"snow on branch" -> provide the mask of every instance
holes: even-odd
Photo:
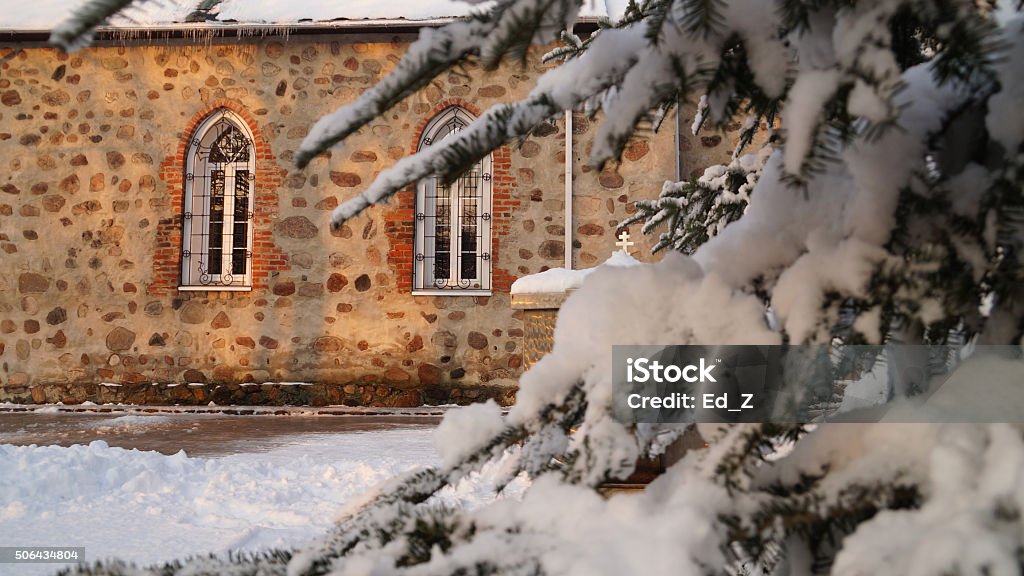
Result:
[[[571,109],[620,81],[634,63],[637,53],[644,43],[643,28],[636,27],[606,31],[594,41],[584,55],[544,74],[538,81],[536,88],[521,102],[494,106],[466,128],[444,140],[443,144],[425,148],[416,154],[403,158],[390,168],[382,172],[366,190],[336,208],[332,216],[332,226],[337,227],[370,206],[384,201],[407,185],[432,175],[456,174],[505,143],[528,134],[537,124],[566,109]],[[342,110],[335,114],[347,114],[347,110],[357,110],[358,103]],[[355,129],[355,124],[346,124],[348,133]],[[314,137],[318,124],[306,141]]]
[[[531,42],[548,42],[575,21],[579,0],[501,0],[487,12],[477,13],[437,29],[424,28],[393,71],[355,101],[322,118],[314,125],[296,153],[296,163],[301,168],[306,166],[313,158],[346,138],[363,126],[433,80],[436,76],[472,55],[479,55],[486,67],[493,67],[506,53],[522,58]]]
[[[296,154],[296,163],[301,168],[306,166],[314,157],[340,142],[408,96],[425,86],[437,76],[476,51],[478,47],[472,39],[492,33],[496,22],[489,15],[476,15],[467,20],[455,22],[436,30],[427,28],[423,29],[418,40],[414,42],[393,71],[371,89],[365,92],[355,101],[320,119],[311,129]]]
[[[52,30],[49,42],[67,51],[73,51],[90,43],[95,28],[107,22],[109,18],[119,13],[133,4],[136,0],[89,0],[74,10],[70,16]],[[137,0],[141,2],[147,0]]]

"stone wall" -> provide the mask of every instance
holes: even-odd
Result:
[[[469,401],[491,396],[510,403],[522,362],[523,318],[510,307],[508,287],[516,277],[563,265],[565,140],[563,122],[539,127],[527,142],[495,153],[508,177],[494,192],[508,218],[495,224],[495,289],[492,296],[412,296],[403,228],[414,194],[407,190],[388,206],[375,207],[332,234],[328,224],[331,209],[366,186],[380,171],[415,148],[423,125],[444,101],[458,102],[475,111],[525,96],[545,67],[535,58],[488,73],[473,66],[443,76],[301,172],[294,167],[293,152],[315,119],[358,96],[395,65],[410,37],[318,36],[191,44],[166,39],[139,46],[98,46],[68,56],[48,48],[27,46],[0,69],[0,401],[122,401],[152,403],[308,403],[402,405]],[[239,112],[256,135],[258,151],[253,291],[249,292],[179,292],[176,288],[181,236],[181,154],[197,121],[221,105]],[[674,170],[672,132],[649,134],[631,143],[621,166],[598,173],[583,166],[597,123],[578,114],[574,121],[574,265],[585,268],[599,263],[614,249],[614,235],[636,199],[655,195]],[[725,159],[732,145],[719,141],[683,139],[688,170]],[[264,382],[312,382],[314,387],[243,385]],[[636,238],[642,259],[652,239]]]

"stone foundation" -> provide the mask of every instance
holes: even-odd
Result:
[[[250,383],[212,384],[170,384],[148,383],[126,384],[52,384],[7,387],[3,391],[5,401],[20,404],[44,404],[60,402],[71,404],[90,402],[97,404],[130,404],[160,406],[180,405],[184,406],[217,405],[274,406],[360,406],[406,408],[424,405],[465,404],[493,399],[501,405],[508,406],[514,403],[516,388],[504,386],[481,386],[435,385],[406,389],[396,388],[385,384],[364,382],[347,384]]]

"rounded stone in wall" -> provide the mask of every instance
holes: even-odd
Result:
[[[384,378],[393,385],[399,385],[411,381],[411,376],[407,373],[399,368],[394,367],[386,370],[384,374]]]
[[[285,279],[280,279],[273,285],[272,292],[278,296],[289,296],[295,293],[296,290],[294,281]]]
[[[649,146],[647,142],[642,140],[638,140],[630,143],[625,149],[623,153],[624,158],[630,161],[636,161],[640,159],[649,152]]]
[[[46,320],[49,325],[54,326],[62,323],[67,320],[67,315],[66,310],[62,307],[56,307],[48,313]]]
[[[6,106],[14,106],[20,104],[22,101],[20,94],[17,90],[5,90],[0,96],[0,103]]]
[[[615,189],[621,188],[624,184],[624,180],[622,176],[616,172],[609,170],[605,170],[600,173],[599,178],[599,182],[604,188]]]
[[[368,275],[362,274],[356,279],[354,284],[356,289],[361,292],[365,292],[369,289],[371,285],[371,281]]]
[[[546,137],[558,133],[559,131],[558,127],[548,122],[543,122],[536,126],[531,133],[532,136],[537,137]]]
[[[407,351],[411,353],[419,350],[423,348],[423,340],[420,335],[416,335],[406,346]]]
[[[182,376],[182,380],[186,383],[198,383],[202,384],[208,382],[205,374],[198,370],[194,369],[189,369],[184,372]]]
[[[557,240],[545,240],[540,246],[538,253],[541,257],[547,260],[559,260],[564,258],[564,252],[565,246],[563,241]]]
[[[299,267],[307,269],[311,268],[313,264],[313,259],[312,255],[306,252],[300,252],[290,255],[290,262]]]
[[[442,330],[434,333],[430,338],[433,345],[440,348],[455,348],[457,344],[456,336],[451,332],[446,330]]]
[[[521,146],[520,150],[520,154],[525,158],[531,158],[536,156],[540,154],[541,150],[540,146],[536,142],[528,141]]]
[[[701,136],[701,142],[702,146],[708,148],[712,148],[717,146],[721,143],[722,139],[720,135],[712,135],[708,136]]]
[[[221,310],[214,318],[211,323],[211,327],[214,329],[222,329],[231,327],[231,322],[228,316]]]
[[[163,311],[163,304],[159,301],[149,301],[144,307],[144,311],[147,316],[156,317],[161,315]]]
[[[318,228],[306,216],[291,216],[280,221],[276,227],[277,231],[282,235],[289,238],[300,239],[306,239],[313,238],[318,232]]]
[[[56,195],[50,195],[43,197],[42,204],[44,209],[49,212],[57,212],[65,205],[66,201],[62,196]]]
[[[472,331],[468,335],[467,340],[470,347],[477,350],[484,350],[488,345],[488,338],[480,332]]]
[[[348,280],[343,274],[337,273],[332,273],[327,281],[327,290],[333,293],[338,292],[348,284]]]
[[[43,293],[47,291],[50,285],[50,279],[40,274],[30,272],[21,274],[18,281],[19,288],[19,292],[24,293]]]
[[[114,352],[129,350],[135,341],[136,334],[132,331],[122,327],[116,327],[106,335],[106,345],[108,349]]]
[[[122,167],[125,163],[125,158],[123,154],[119,152],[115,151],[109,151],[106,155],[106,159],[111,168],[116,169]]]
[[[179,317],[182,322],[188,324],[199,324],[205,322],[206,312],[205,307],[199,303],[189,301],[179,310]]]
[[[34,297],[30,296],[26,296],[21,299],[21,307],[23,312],[30,315],[34,315],[39,312],[39,307],[38,300]]]
[[[67,342],[66,336],[62,330],[58,330],[54,335],[54,336],[46,338],[46,341],[54,346],[55,348],[60,349],[64,348]]]
[[[427,363],[419,365],[417,372],[418,379],[421,385],[429,386],[439,384],[442,376],[442,371],[438,366]]]
[[[354,173],[331,171],[330,176],[331,181],[337,186],[342,187],[354,187],[362,183],[360,176]]]
[[[66,91],[60,90],[54,90],[51,92],[46,92],[42,98],[43,102],[46,106],[59,107],[67,105],[71,101],[71,97]]]
[[[318,354],[336,354],[341,352],[344,348],[344,344],[342,340],[336,337],[329,336],[325,336],[315,339],[313,346],[313,351]]]

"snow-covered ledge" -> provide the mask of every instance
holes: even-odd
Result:
[[[624,251],[616,251],[599,267],[577,270],[555,268],[520,278],[514,282],[511,288],[512,299],[511,308],[524,311],[523,318],[524,325],[523,360],[524,368],[529,368],[552,349],[555,324],[559,308],[571,292],[581,286],[588,275],[602,266],[633,266],[641,263]]]

